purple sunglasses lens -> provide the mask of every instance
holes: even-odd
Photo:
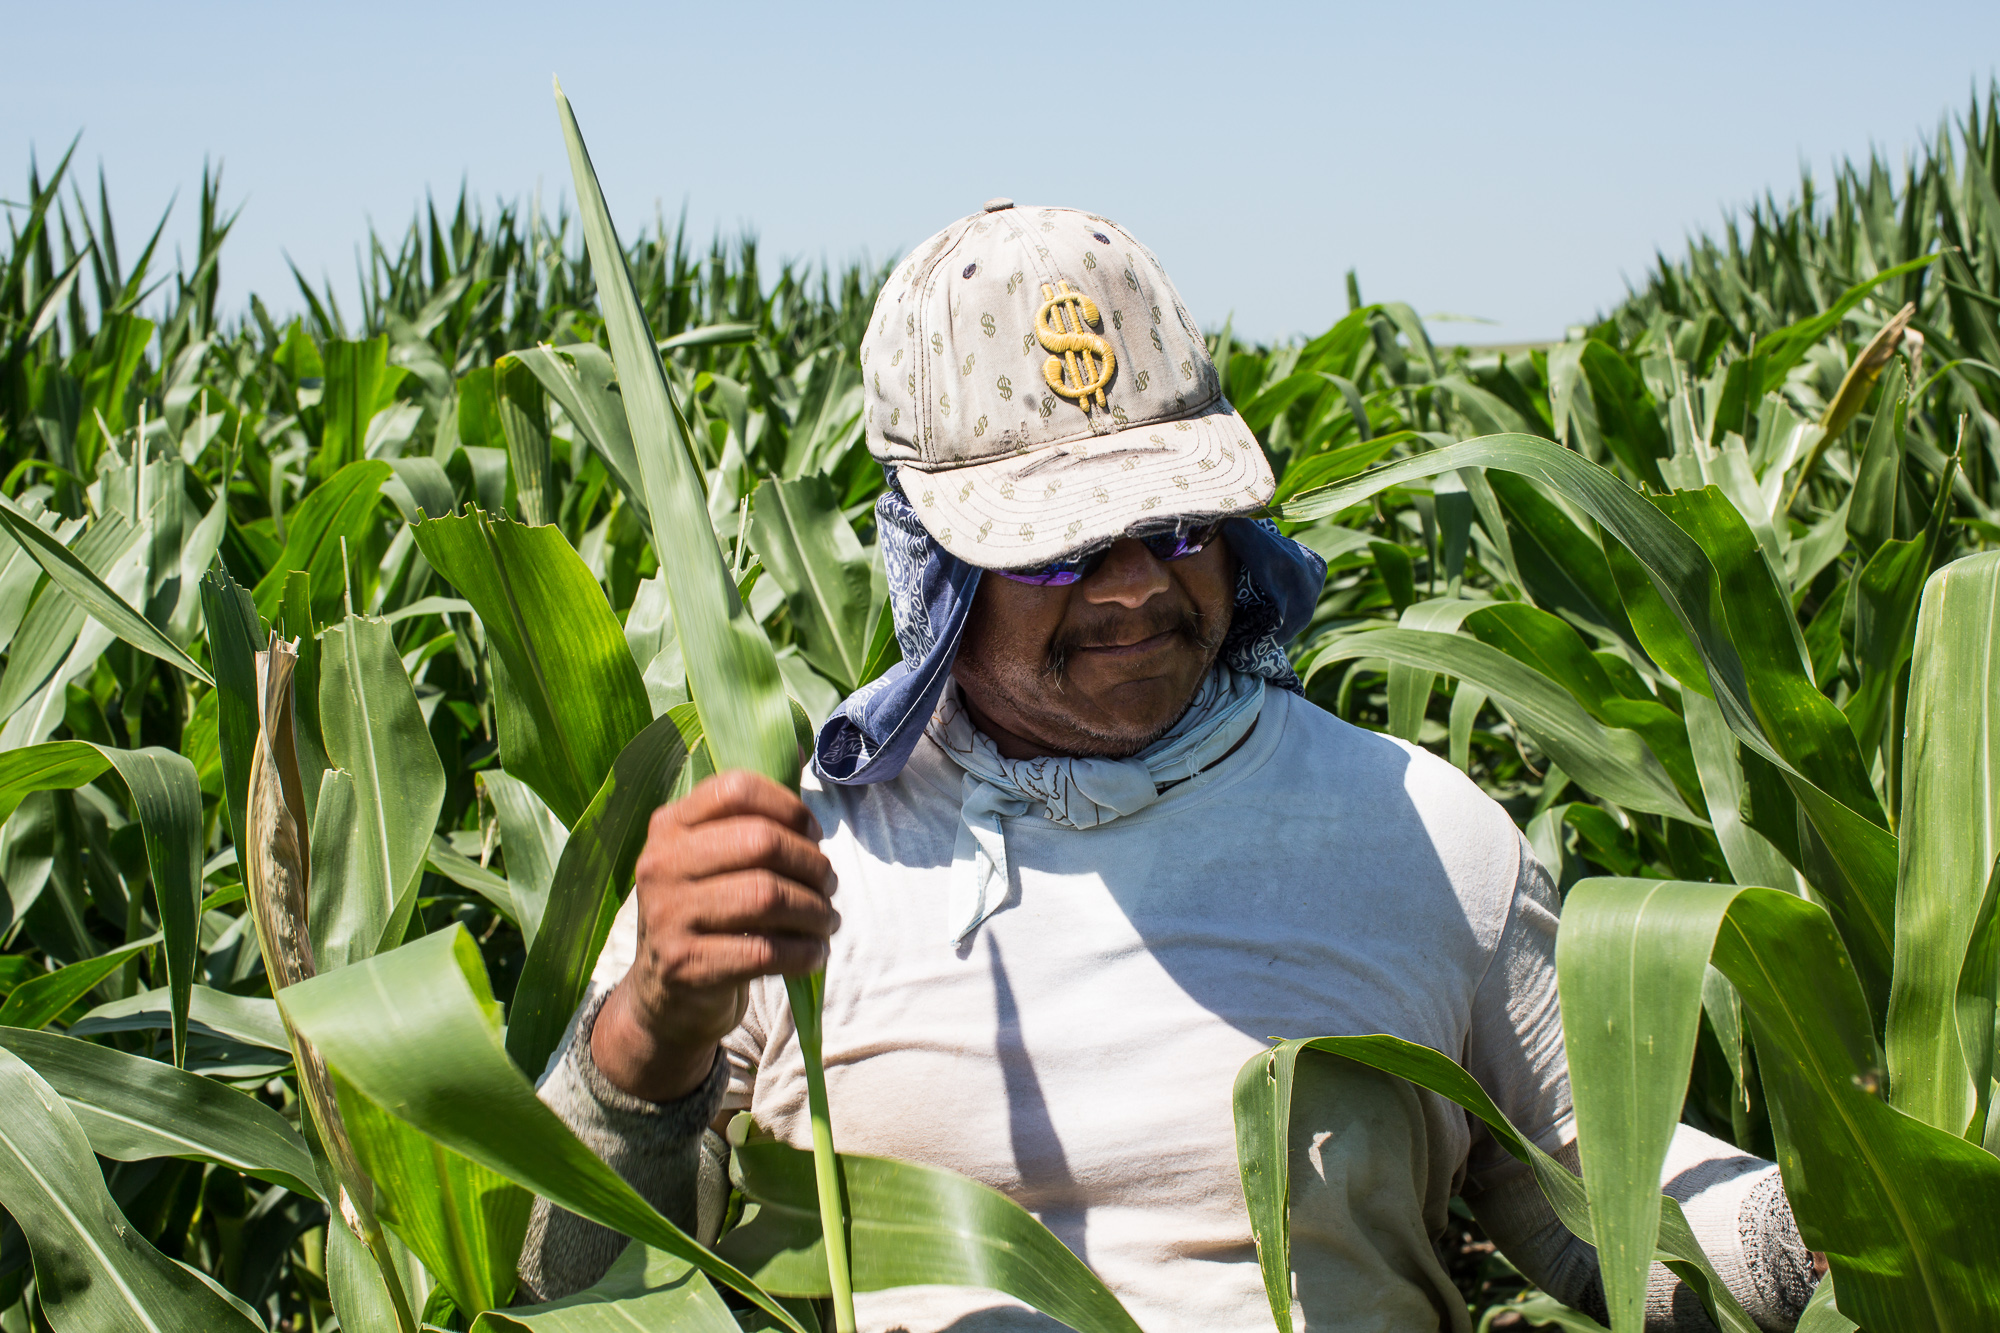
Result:
[[[1067,568],[1018,571],[1002,570],[990,571],[1018,583],[1040,586],[1065,586],[1079,581],[1085,576],[1081,570],[1073,568]]]
[[[1015,582],[1037,586],[1067,586],[1086,578],[1101,566],[1109,551],[1108,547],[1075,560],[1053,562],[1044,566],[1022,570],[997,570],[991,571]],[[1177,561],[1199,553],[1220,531],[1220,523],[1189,529],[1155,533],[1138,538],[1153,556],[1163,562]]]
[[[1164,562],[1168,562],[1188,557],[1202,550],[1209,536],[1209,529],[1201,529],[1185,533],[1175,532],[1158,534],[1142,538],[1142,542],[1154,557]]]

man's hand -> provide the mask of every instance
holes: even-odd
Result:
[[[683,800],[656,810],[637,866],[638,942],[635,963],[599,1013],[592,1040],[592,1058],[615,1086],[650,1101],[670,1101],[700,1087],[710,1071],[718,1042],[743,1018],[750,981],[765,975],[804,975],[824,965],[839,917],[829,902],[836,876],[817,843],[823,832],[799,796],[764,776],[733,770],[704,780]]]

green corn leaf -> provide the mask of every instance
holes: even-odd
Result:
[[[648,523],[643,482],[612,359],[605,350],[587,342],[557,348],[543,346],[511,352],[507,355],[528,369],[600,456],[629,504],[635,505],[641,523]]]
[[[517,1285],[515,1268],[528,1223],[534,1195],[482,1164],[443,1147],[349,1086],[336,1065],[331,1072],[350,1140],[364,1169],[376,1183],[375,1214],[412,1250],[461,1312],[473,1316],[506,1303]]]
[[[84,959],[25,981],[8,994],[5,1004],[0,1004],[0,1026],[38,1030],[57,1018],[137,954],[160,943],[163,937],[157,933],[93,957]]]
[[[253,599],[220,567],[203,577],[200,590],[210,657],[216,679],[218,733],[227,816],[234,845],[241,847],[245,839],[249,767],[258,729],[255,653],[269,638],[258,617]]]
[[[1514,1315],[1531,1326],[1560,1328],[1567,1333],[1605,1333],[1602,1325],[1590,1317],[1563,1305],[1545,1293],[1534,1292],[1505,1305],[1489,1307],[1490,1314]]]
[[[1654,497],[1654,503],[1701,546],[1716,572],[1724,621],[1745,668],[1748,691],[1764,732],[1787,761],[1830,796],[1876,825],[1886,824],[1855,740],[1838,711],[1816,687],[1790,627],[1796,623],[1790,602],[1759,551],[1755,537],[1735,506],[1715,487]]]
[[[1921,599],[1911,671],[1900,848],[1901,880],[1895,907],[1895,961],[1885,1044],[1894,1106],[1948,1132],[1982,1137],[1984,1125],[1972,1123],[1985,1102],[1993,1071],[1993,1014],[1989,998],[1982,1023],[1969,1031],[1958,1005],[1960,982],[2000,843],[2000,708],[1994,707],[2000,672],[2000,553],[1989,552],[1948,564],[1931,577]]]
[[[1334,662],[1368,657],[1450,675],[1471,682],[1506,707],[1546,754],[1586,788],[1630,809],[1660,814],[1698,824],[1706,823],[1685,802],[1667,772],[1637,733],[1600,724],[1561,686],[1533,668],[1477,640],[1462,635],[1385,628],[1336,638],[1318,650],[1308,677]]]
[[[26,586],[25,591],[43,590],[27,608],[11,644],[6,672],[0,675],[0,721],[11,717],[50,682],[52,675],[68,660],[87,619],[84,605],[72,596],[49,596],[50,585],[39,573],[33,553],[9,540],[7,545],[18,553],[22,568],[8,567]],[[75,556],[100,578],[123,582],[127,562],[145,531],[130,524],[117,510],[107,512],[74,539]],[[62,525],[57,532],[74,531],[73,525]]]
[[[569,838],[569,831],[530,788],[500,770],[488,770],[480,779],[493,805],[507,871],[507,885],[525,947],[531,951],[544,913],[553,877]]]
[[[1690,690],[1682,696],[1686,727],[1708,814],[1725,860],[1737,885],[1798,890],[1799,874],[1777,847],[1746,823],[1743,816],[1747,785],[1736,742],[1712,700]]]
[[[1931,253],[1890,267],[1847,289],[1825,310],[1758,338],[1754,353],[1733,363],[1715,415],[1716,431],[1734,430],[1749,437],[1745,418],[1766,395],[1782,385],[1788,373],[1839,324],[1843,317],[1877,286],[1935,263],[1940,256]]]
[[[649,1206],[544,1106],[502,1045],[498,1007],[491,996],[477,945],[460,925],[282,991],[281,1003],[292,1025],[317,1049],[338,1081],[342,1105],[364,1100],[434,1139],[437,1143],[563,1208],[667,1251],[744,1295],[795,1333],[804,1332],[776,1301],[737,1269],[707,1251]]]
[[[692,699],[716,767],[756,772],[797,790],[801,750],[772,646],[757,619],[745,606],[710,525],[694,440],[673,394],[570,104],[557,85],[555,96],[572,168],[582,225],[647,499],[653,545],[666,582]],[[805,1034],[817,1031],[821,976],[786,979],[804,1057],[827,1260],[831,1276],[838,1333],[855,1333],[845,1236],[823,1072]],[[809,1014],[800,1007],[807,997],[815,1001]]]
[[[318,872],[322,841],[333,837],[323,796],[314,821],[311,926],[317,967],[325,972],[399,943],[414,903],[414,891],[445,794],[445,774],[386,621],[350,615],[321,637],[320,711],[329,762],[353,776],[348,814],[354,819],[345,874],[322,879]]]
[[[1475,685],[1461,681],[1452,696],[1448,725],[1448,751],[1450,762],[1462,772],[1470,772],[1470,743],[1477,716],[1488,700],[1487,694]]]
[[[1893,384],[1882,394],[1870,432],[1863,447],[1853,488],[1848,497],[1846,527],[1864,559],[1873,555],[1884,542],[1892,538],[1904,456],[1904,413],[1906,404],[1898,384]]]
[[[1683,719],[1638,684],[1636,695],[1620,688],[1574,628],[1560,618],[1522,603],[1498,603],[1486,607],[1467,619],[1465,628],[1477,638],[1538,670],[1567,689],[1594,719],[1608,726],[1627,728],[1642,738],[1692,808],[1700,809],[1700,787]]]
[[[1269,1305],[1280,1333],[1292,1332],[1289,1210],[1291,1122],[1299,1060],[1332,1056],[1400,1077],[1458,1104],[1485,1123],[1505,1150],[1532,1169],[1536,1181],[1565,1227],[1584,1238],[1593,1232],[1592,1205],[1583,1182],[1516,1130],[1472,1076],[1443,1054],[1388,1034],[1285,1040],[1252,1057],[1238,1072],[1233,1094],[1238,1155],[1248,1212]],[[1756,1326],[1741,1309],[1701,1251],[1676,1201],[1662,1196],[1655,1259],[1666,1264],[1693,1289],[1713,1318],[1729,1333],[1756,1333]]]
[[[396,475],[383,485],[383,493],[391,497],[408,522],[417,522],[422,517],[442,517],[451,514],[455,507],[451,484],[444,470],[436,459],[419,457],[389,459]]]
[[[1642,880],[1590,880],[1577,885],[1566,900],[1557,956],[1579,1130],[1614,1329],[1637,1328],[1645,1287],[1645,1172],[1663,1158],[1686,1086],[1707,957],[1735,985],[1755,1041],[1788,1194],[1806,1245],[1827,1254],[1840,1283],[1843,1312],[1869,1330],[1969,1330],[1993,1326],[2000,1308],[2000,1218],[1978,1201],[2000,1196],[2000,1158],[1889,1107],[1867,1002],[1829,915],[1811,902],[1776,890]]]
[[[1885,540],[1861,568],[1852,585],[1856,606],[1854,656],[1862,680],[1844,709],[1854,732],[1868,754],[1885,741],[1884,729],[1891,721],[1892,692],[1909,658],[1921,594],[1936,559],[1950,505],[1951,482],[1956,470],[1954,459],[1939,478],[1939,492],[1926,530],[1907,540]]]
[[[29,791],[78,787],[113,768],[125,782],[143,838],[154,887],[173,1006],[173,1048],[176,1064],[185,1062],[187,1004],[198,951],[202,816],[200,781],[190,760],[159,747],[125,750],[79,741],[56,741],[0,754],[0,807],[10,811]],[[29,1005],[18,990],[0,1010],[0,1023],[40,1028],[111,973],[102,954],[36,980],[43,998]],[[95,980],[81,984],[97,967],[105,967]],[[131,956],[131,946],[117,952],[122,958]]]
[[[854,1289],[864,1291],[916,1285],[945,1284],[993,1289],[1015,1297],[1082,1333],[1133,1333],[1138,1327],[1114,1296],[1060,1241],[1021,1207],[989,1187],[937,1167],[856,1155],[841,1155],[841,1174],[849,1210]],[[812,1155],[779,1142],[751,1137],[745,1116],[732,1125],[736,1163],[755,1211],[723,1239],[718,1249],[778,1295],[821,1296],[828,1294],[827,1265],[821,1241]]]
[[[1417,741],[1437,673],[1391,662],[1388,672],[1388,730],[1390,734],[1412,742]],[[1456,631],[1465,618],[1489,603],[1457,598],[1443,598],[1412,604],[1400,614],[1397,628],[1449,634]]]
[[[200,985],[193,987],[187,1016],[191,1032],[289,1053],[290,1043],[274,1000],[257,996],[241,996]],[[170,993],[165,987],[134,994],[96,1006],[69,1028],[70,1035],[79,1037],[113,1032],[161,1030],[171,1026]]]
[[[0,539],[0,652],[9,648],[42,584],[39,566],[30,555],[10,538]],[[68,545],[84,527],[81,520],[62,520],[60,514],[45,508],[37,511],[29,507],[33,521],[54,535],[58,541]]]
[[[253,590],[256,612],[266,620],[276,620],[288,576],[297,570],[307,575],[306,601],[313,624],[326,624],[339,617],[348,573],[360,571],[359,557],[377,525],[382,485],[395,472],[389,461],[365,459],[348,463],[310,492],[287,517],[286,541],[282,552]],[[304,632],[302,623],[288,627],[293,636]],[[349,548],[349,558],[343,561],[342,538]],[[363,600],[357,591],[353,598],[358,605]]]
[[[1858,1333],[1858,1326],[1840,1314],[1835,1303],[1836,1299],[1835,1283],[1830,1274],[1820,1281],[1799,1320],[1793,1333]]]
[[[1588,627],[1594,632],[1638,647],[1604,548],[1524,476],[1505,470],[1462,469],[1460,473],[1481,475],[1501,515],[1495,525],[1507,532],[1521,587],[1539,607]],[[1477,501],[1480,488],[1472,488]]]
[[[654,545],[667,585],[693,697],[719,769],[747,768],[796,788],[800,766],[786,697],[769,640],[740,599],[710,525],[692,440],[667,378],[569,102],[557,89],[557,103],[578,197],[579,210],[646,497]]]
[[[213,685],[213,679],[162,631],[100,578],[87,562],[34,522],[34,517],[12,500],[0,494],[0,524],[42,568],[52,582],[109,631],[134,648],[160,660],[204,684]]]
[[[602,1280],[582,1292],[532,1307],[486,1313],[473,1323],[472,1333],[628,1333],[641,1329],[662,1333],[739,1333],[740,1327],[711,1284],[689,1264],[671,1254],[634,1242],[614,1262]]]
[[[324,423],[318,449],[313,456],[313,474],[324,477],[365,458],[369,429],[377,414],[393,402],[396,388],[409,372],[405,367],[387,365],[389,339],[385,334],[363,341],[327,340],[322,349],[324,386],[321,407]]]
[[[530,526],[542,526],[554,520],[553,482],[545,398],[537,376],[512,356],[505,356],[495,363],[496,406],[513,474],[520,520]]]
[[[1335,513],[1402,482],[1470,466],[1519,474],[1554,490],[1586,512],[1637,557],[1670,613],[1695,645],[1713,694],[1735,732],[1772,762],[1784,763],[1756,722],[1741,661],[1725,633],[1713,581],[1713,569],[1699,545],[1642,496],[1612,474],[1550,441],[1519,435],[1499,435],[1470,440],[1390,464],[1348,481],[1294,498],[1281,508],[1284,517],[1298,522]]]
[[[172,1049],[176,1066],[185,1064],[189,998],[200,945],[198,926],[201,883],[203,815],[199,777],[187,758],[157,746],[133,751],[106,748],[100,752],[125,781],[143,836],[160,924],[172,1009]]]
[[[623,746],[651,722],[651,709],[636,665],[602,589],[558,528],[532,528],[474,510],[462,516],[428,520],[414,527],[417,545],[431,565],[472,603],[484,625],[496,664],[496,698],[502,758],[508,772],[534,789],[566,825],[573,825],[590,803]]]
[[[99,1156],[127,1162],[169,1156],[214,1163],[290,1189],[307,1198],[319,1196],[315,1170],[303,1140],[284,1117],[255,1098],[215,1080],[179,1070],[162,1063],[66,1036],[0,1028],[0,1045],[25,1062],[61,1096]]]
[[[1660,1173],[1682,1105],[1699,1025],[1700,1006],[1662,1004],[1662,997],[1699,993],[1712,946],[1715,917],[1699,910],[1707,903],[1727,903],[1734,895],[1732,888],[1680,886],[1601,897],[1591,895],[1604,881],[1587,881],[1572,890],[1557,944],[1557,968],[1565,999],[1565,1042],[1572,1071],[1582,1172],[1589,1188],[1599,1263],[1613,1330],[1638,1329],[1643,1325],[1647,1278],[1660,1216]]]
[[[870,647],[873,582],[871,565],[840,508],[838,497],[827,477],[816,475],[789,481],[768,478],[759,485],[752,503],[751,544],[769,576],[784,590],[791,618],[807,659],[846,694],[863,682]]]
[[[1589,386],[1601,441],[1634,476],[1657,490],[1667,490],[1658,462],[1672,451],[1660,422],[1659,407],[1631,362],[1617,350],[1595,338],[1585,342],[1579,363]]]
[[[1807,677],[1794,638],[1775,614],[1791,614],[1741,517],[1719,492],[1678,492],[1654,503],[1580,456],[1548,441],[1519,436],[1495,436],[1465,442],[1388,465],[1348,482],[1299,497],[1282,508],[1287,519],[1307,519],[1338,511],[1401,481],[1473,465],[1534,478],[1582,508],[1623,546],[1625,554],[1645,571],[1648,593],[1682,631],[1680,653],[1698,655],[1701,671],[1677,677],[1713,698],[1729,728],[1748,751],[1780,769],[1823,844],[1822,872],[1814,882],[1835,899],[1878,1014],[1886,997],[1896,849],[1855,757],[1849,763],[1853,745]],[[1759,653],[1749,673],[1734,638],[1739,634],[1762,647],[1765,636],[1780,633],[1786,647]],[[1711,545],[1708,550],[1675,520],[1683,519]],[[1766,598],[1776,598],[1783,612],[1772,612]]]
[[[415,1331],[418,1327],[411,1312],[399,1305],[398,1293],[392,1294],[384,1280],[383,1270],[360,1237],[346,1225],[328,1226],[325,1259],[330,1302],[344,1327]],[[406,1290],[411,1286],[407,1275],[399,1275],[399,1288]],[[390,1238],[377,1231],[386,1249]]]
[[[36,791],[72,789],[91,781],[108,768],[108,762],[96,746],[84,741],[69,740],[48,742],[0,752],[0,823],[10,816],[26,796]]]
[[[35,1259],[38,1298],[58,1333],[97,1333],[101,1330],[139,1328],[154,1333],[214,1333],[218,1330],[261,1331],[261,1325],[198,1273],[163,1256],[126,1220],[107,1190],[87,1136],[55,1090],[11,1051],[0,1050],[0,1202],[27,1234]]]
[[[519,925],[519,912],[508,880],[456,851],[441,836],[433,835],[428,851],[426,864],[429,869],[461,887],[476,891],[514,924]]]
[[[570,834],[552,874],[547,902],[511,1005],[507,1049],[522,1068],[539,1071],[556,1049],[571,1016],[582,999],[592,969],[643,846],[652,813],[671,796],[691,748],[700,741],[698,716],[692,705],[680,705],[642,730],[625,748]]]

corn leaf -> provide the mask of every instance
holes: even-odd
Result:
[[[176,1064],[185,1063],[187,1000],[199,947],[197,924],[200,889],[202,806],[199,779],[189,759],[157,746],[129,751],[82,741],[56,741],[9,751],[0,756],[0,808],[10,812],[29,791],[78,787],[113,768],[126,783],[143,836],[153,881],[173,1005],[173,1048]],[[39,1000],[16,1009],[17,991],[0,1010],[0,1024],[41,1027],[98,983],[75,987],[110,955],[103,955],[37,979]],[[60,984],[54,979],[66,973],[71,979]],[[58,996],[68,997],[51,1010]],[[119,956],[131,957],[130,945]]]
[[[361,460],[348,463],[314,489],[287,517],[286,540],[282,552],[253,590],[256,612],[266,620],[275,620],[291,572],[307,574],[306,599],[314,625],[329,623],[339,615],[347,578],[370,535],[375,531],[383,483],[394,473],[391,464],[382,460]],[[302,623],[289,626],[294,636],[307,631]],[[350,547],[349,559],[343,560],[342,539]]]
[[[999,1290],[1083,1333],[1136,1333],[1137,1324],[1093,1273],[1024,1209],[990,1187],[933,1166],[844,1154],[839,1158],[849,1213],[854,1290],[867,1291],[912,1285],[946,1284]],[[747,1136],[737,1124],[731,1134],[748,1140],[736,1146],[734,1159],[754,1209],[717,1247],[777,1295],[810,1296],[828,1295],[828,1268],[822,1245],[812,1155],[777,1141]]]
[[[1388,696],[1388,733],[1409,741],[1417,741],[1437,673],[1426,669],[1391,663],[1387,674]],[[1449,634],[1455,632],[1467,616],[1488,604],[1454,597],[1414,603],[1400,612],[1397,629]]]
[[[1613,1329],[1637,1329],[1643,1312],[1649,1202],[1639,1199],[1642,1189],[1657,1190],[1657,1171],[1681,1108],[1708,956],[1739,992],[1756,1044],[1788,1195],[1806,1244],[1827,1254],[1840,1283],[1843,1312],[1870,1331],[1978,1329],[2000,1318],[2000,1221],[1981,1201],[2000,1196],[2000,1158],[1889,1107],[1868,1007],[1830,916],[1820,907],[1778,890],[1642,880],[1584,880],[1567,897],[1557,954],[1579,1131]]]
[[[1777,847],[1746,823],[1742,813],[1746,798],[1746,784],[1735,740],[1712,700],[1690,690],[1682,695],[1686,727],[1709,818],[1725,860],[1736,884],[1796,890],[1801,882],[1797,872]]]
[[[99,1156],[126,1162],[168,1156],[215,1163],[288,1188],[308,1198],[319,1196],[314,1168],[302,1138],[280,1114],[253,1097],[212,1079],[69,1036],[0,1028],[0,1044],[35,1070],[63,1099]]]
[[[189,1030],[201,1035],[222,1038],[275,1051],[289,1052],[289,1040],[274,1000],[257,996],[240,996],[201,985],[193,986],[188,1013]],[[69,1035],[80,1037],[115,1032],[167,1029],[171,1024],[170,991],[159,987],[98,1005],[69,1027]]]
[[[49,596],[50,585],[31,569],[37,563],[27,548],[10,543],[20,555],[23,568],[8,567],[30,593],[39,585],[43,591],[27,608],[11,644],[7,668],[0,676],[0,721],[10,718],[47,683],[70,655],[87,618],[83,604],[73,596]],[[115,578],[143,534],[114,509],[102,516],[74,540],[75,557],[101,578]]]
[[[13,1052],[0,1049],[0,1202],[26,1232],[35,1260],[38,1297],[58,1333],[95,1333],[99,1330],[140,1328],[159,1333],[213,1333],[217,1330],[261,1330],[261,1326],[194,1271],[165,1257],[129,1224],[110,1196],[86,1135],[57,1092]]]
[[[1985,553],[1948,564],[1929,579],[1919,613],[1911,672],[1901,833],[1901,880],[1895,907],[1895,966],[1885,1043],[1894,1106],[1948,1132],[1983,1137],[1984,1125],[1973,1122],[1988,1100],[1993,1068],[1992,964],[1985,964],[1985,1014],[1959,1011],[1960,981],[2000,844],[2000,709],[1994,708],[2000,673],[2000,553]]]
[[[543,346],[508,353],[509,357],[528,369],[591,446],[598,451],[628,503],[634,505],[642,523],[648,522],[643,483],[611,356],[601,348],[589,343],[579,343],[559,348]]]
[[[34,517],[12,500],[0,494],[0,524],[42,568],[52,582],[108,630],[135,649],[163,661],[203,684],[213,685],[213,679],[161,630],[99,577],[89,564],[34,521]]]
[[[202,578],[200,592],[210,657],[216,679],[218,735],[226,810],[233,843],[240,848],[245,842],[249,764],[257,733],[255,654],[265,637],[252,597],[220,567]]]
[[[1706,822],[1689,808],[1662,764],[1635,732],[1599,724],[1565,689],[1539,671],[1478,640],[1462,635],[1386,628],[1343,636],[1324,645],[1313,660],[1312,674],[1334,662],[1367,657],[1455,676],[1471,682],[1507,707],[1545,753],[1585,787],[1629,809],[1664,815],[1698,824]]]
[[[598,1283],[570,1296],[531,1307],[488,1312],[474,1322],[471,1333],[626,1333],[639,1329],[668,1333],[739,1333],[739,1325],[712,1285],[691,1265],[669,1253],[636,1242],[628,1246]]]
[[[15,987],[0,1006],[0,1026],[37,1030],[52,1022],[137,954],[161,942],[162,936],[156,933],[93,957],[87,958],[32,978]]]
[[[523,934],[525,948],[531,951],[546,905],[554,873],[568,841],[569,831],[530,787],[499,770],[489,770],[480,779],[493,805],[507,871],[506,883],[513,906],[510,912]]]
[[[719,769],[747,768],[796,788],[800,766],[787,700],[769,640],[741,600],[712,531],[688,427],[674,398],[569,101],[557,89],[557,102],[578,197],[579,211],[646,498],[654,548],[665,577],[694,702]]]
[[[353,820],[344,873],[322,877],[318,872],[322,846],[334,837],[338,823],[327,809],[324,785],[314,821],[313,900],[309,922],[318,969],[331,970],[400,942],[445,794],[445,775],[386,620],[350,615],[321,637],[320,710],[328,759],[352,778],[342,818]]]
[[[477,611],[497,663],[495,693],[503,761],[508,772],[533,788],[566,825],[575,825],[623,747],[651,721],[651,711],[640,675],[603,591],[561,532],[553,527],[532,528],[473,510],[462,516],[426,520],[415,527],[417,545],[431,565],[462,593]]]
[[[376,1183],[376,1215],[415,1253],[460,1311],[472,1316],[507,1303],[516,1285],[515,1267],[527,1226],[534,1195],[489,1168],[444,1147],[346,1085],[337,1065],[331,1070],[347,1130],[361,1164]]]
[[[792,624],[800,634],[805,658],[846,695],[863,683],[871,646],[873,582],[871,564],[842,512],[830,481],[817,475],[789,481],[769,478],[760,484],[752,501],[751,544],[769,576],[784,590]]]
[[[796,1333],[804,1331],[769,1294],[731,1265],[717,1258],[658,1213],[597,1157],[539,1099],[502,1044],[498,1006],[491,995],[477,945],[461,926],[455,926],[352,966],[305,981],[281,993],[281,1004],[293,1026],[317,1048],[336,1075],[343,1105],[364,1102],[411,1125],[441,1146],[576,1214],[665,1250],[740,1293]]]

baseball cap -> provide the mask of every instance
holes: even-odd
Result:
[[[940,545],[974,567],[1020,569],[1109,542],[1135,527],[1247,513],[1270,501],[1275,481],[1254,435],[1226,400],[1203,337],[1156,258],[1125,230],[1099,215],[1059,207],[1022,207],[1000,198],[928,239],[895,269],[877,301],[862,346],[865,436],[872,457],[894,469],[919,521]]]

